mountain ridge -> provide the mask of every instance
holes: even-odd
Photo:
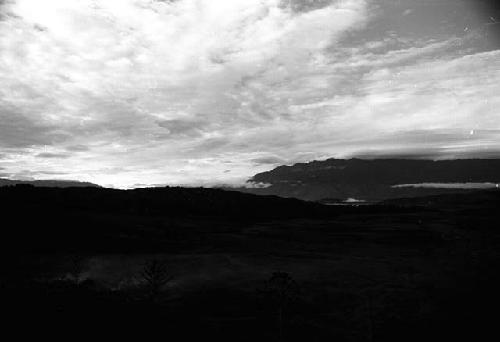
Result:
[[[439,194],[465,192],[478,189],[420,188],[412,187],[413,184],[436,183],[446,184],[451,183],[487,183],[496,184],[500,183],[500,159],[463,159],[441,160],[395,159],[338,159],[333,158],[322,161],[312,161],[308,163],[300,163],[289,166],[280,166],[270,171],[259,173],[249,179],[247,183],[262,184],[266,187],[240,189],[244,191],[256,194],[277,195],[283,197],[292,197],[307,200],[318,201],[328,198],[346,199],[351,198],[369,201],[380,201],[393,198],[425,196]]]
[[[88,182],[79,181],[71,180],[15,180],[3,178],[0,178],[0,187],[8,186],[25,185],[30,185],[36,187],[54,187],[58,188],[77,187],[102,187],[94,183]]]

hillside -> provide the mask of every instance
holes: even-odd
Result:
[[[339,159],[329,159],[324,161],[315,161],[308,163],[301,163],[290,166],[280,166],[270,171],[257,174],[250,179],[248,183],[260,183],[268,187],[244,189],[241,190],[257,194],[276,195],[318,201],[326,198],[341,199],[354,198],[369,201],[378,201],[392,198],[411,197],[462,192],[468,192],[472,189],[460,188],[416,187],[411,185],[442,183],[488,183],[492,185],[500,182],[500,159],[472,159],[436,161],[425,160],[385,159],[372,160],[352,159],[347,160]]]
[[[164,232],[180,226],[210,226],[216,222],[236,221],[241,222],[265,219],[284,219],[305,217],[312,218],[326,218],[336,216],[338,209],[315,203],[272,196],[259,196],[233,191],[226,191],[217,189],[168,187],[125,190],[85,187],[53,188],[18,185],[0,188],[0,204],[3,213],[2,217],[3,227],[2,231],[4,248],[23,250],[50,250],[55,248],[74,249],[99,249],[104,250],[130,248],[139,248],[143,245],[149,248],[162,243],[170,236]]]
[[[25,180],[15,180],[0,178],[0,187],[7,186],[12,186],[20,184],[25,185],[31,185],[35,187],[53,187],[58,188],[79,187],[99,187],[99,185],[93,183],[87,182],[76,181],[66,180],[35,180],[31,181]]]

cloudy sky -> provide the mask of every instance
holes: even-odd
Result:
[[[0,177],[23,179],[73,179],[95,182],[105,186],[126,187],[159,184],[238,184],[254,174],[282,164],[334,157],[424,157],[429,158],[500,157],[500,6],[490,0],[102,0],[2,0],[0,4]]]

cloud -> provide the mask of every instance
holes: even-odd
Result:
[[[64,132],[60,131],[57,126],[47,124],[42,121],[37,120],[33,120],[19,110],[16,110],[2,104],[0,98],[0,148],[20,148],[38,145],[47,145],[60,143],[68,139],[68,135]]]
[[[211,157],[220,157],[223,148],[249,131],[270,125],[278,112],[267,104],[264,91],[276,82],[288,82],[300,68],[311,63],[311,56],[321,57],[322,50],[365,21],[365,0],[321,1],[305,5],[295,1],[287,4],[280,1],[204,1],[184,0],[173,2],[147,1],[45,1],[17,0],[6,7],[9,15],[0,25],[0,76],[4,82],[0,95],[0,102],[4,107],[22,109],[22,115],[13,111],[2,111],[9,134],[2,134],[2,145],[30,148],[31,153],[46,157],[63,156],[39,151],[49,145],[75,152],[75,146],[93,146],[92,151],[80,150],[103,164],[101,168],[143,163],[144,168],[155,166],[157,159],[168,159],[173,164],[186,164],[190,158],[212,152]],[[73,164],[76,158],[92,169],[92,164],[81,155],[68,157]],[[71,168],[68,163],[53,164],[66,170]],[[251,161],[252,149],[248,147],[244,152]],[[18,161],[29,163],[29,156]],[[166,176],[165,180],[175,181],[175,177]],[[146,152],[147,157],[137,156]]]
[[[66,150],[72,152],[85,152],[90,151],[90,147],[83,145],[74,145],[66,147]]]
[[[405,16],[410,15],[413,11],[413,9],[408,9],[404,11],[402,15]]]
[[[61,153],[51,153],[45,152],[47,153],[40,153],[35,156],[38,158],[69,158],[70,156],[69,154]]]
[[[257,158],[250,160],[254,163],[259,164],[266,164],[277,165],[286,163],[286,160],[276,156],[266,156],[268,157],[263,157]]]
[[[4,4],[0,28],[0,150],[4,156],[1,166],[13,174],[24,174],[25,170],[38,170],[36,177],[57,172],[68,178],[126,187],[136,184],[195,184],[240,183],[255,173],[267,170],[277,164],[384,150],[450,153],[493,152],[499,145],[497,109],[500,80],[498,51],[478,51],[473,43],[475,36],[459,36],[443,31],[433,36],[408,34],[389,16],[409,8],[405,1],[396,11],[384,2],[377,3],[361,0],[280,1],[276,0],[189,0],[167,1],[141,0],[74,1],[60,0],[16,0]],[[425,13],[416,10],[406,17],[419,21]],[[477,133],[473,138],[467,135],[472,129]]]
[[[166,131],[164,137],[183,136],[199,136],[203,134],[203,132],[208,130],[209,124],[208,122],[199,121],[192,119],[183,120],[179,119],[169,119],[165,120],[161,120],[157,121],[158,126],[163,127]]]
[[[309,1],[299,0],[284,0],[279,4],[283,8],[288,8],[295,12],[306,12],[323,8],[332,4],[335,1],[329,0],[313,0]]]

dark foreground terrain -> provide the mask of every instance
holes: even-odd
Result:
[[[70,340],[84,336],[92,339],[132,337],[143,340],[156,333],[155,339],[182,341],[497,341],[500,302],[499,249],[500,190],[390,201],[374,206],[329,206],[275,197],[262,197],[219,190],[170,188],[123,191],[98,188],[39,188],[23,185],[0,188],[0,204],[2,209],[0,281],[3,329],[13,329],[18,337],[26,333]]]

